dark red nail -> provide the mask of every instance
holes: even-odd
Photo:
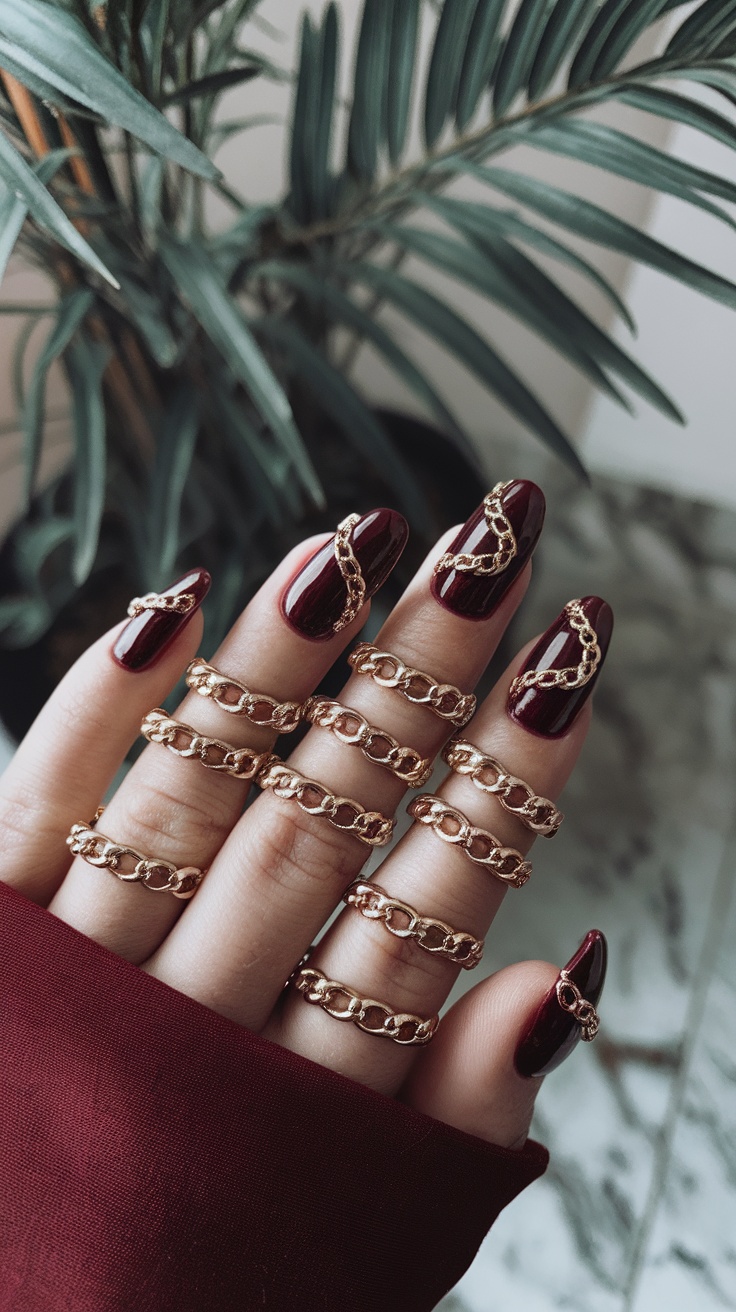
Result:
[[[514,1061],[517,1072],[524,1077],[541,1077],[560,1065],[580,1040],[582,1029],[572,1013],[563,1009],[558,1000],[555,985],[545,996],[517,1046]],[[564,968],[584,999],[596,1007],[602,992],[605,980],[607,961],[607,942],[601,931],[593,929],[587,934],[580,947]]]
[[[559,737],[567,731],[595,686],[611,637],[613,626],[613,613],[608,603],[596,596],[590,596],[569,603],[535,646],[510,689],[507,708],[512,717],[527,730],[546,737]],[[555,683],[552,676],[536,678],[545,671],[569,671],[563,681]],[[575,625],[586,621],[595,636],[580,634]],[[595,644],[599,649],[599,656],[595,652]]]
[[[328,639],[337,631],[347,602],[347,588],[335,555],[334,537],[311,557],[287,588],[281,602],[282,613],[289,624],[303,636],[316,640]],[[374,594],[383,584],[400,558],[408,537],[408,525],[403,516],[394,510],[378,509],[361,516],[350,533],[350,543],[365,583],[366,599]]]
[[[199,568],[187,573],[163,592],[160,596],[175,598],[189,594],[194,600],[188,608],[182,611],[170,611],[148,608],[133,616],[118,637],[112,652],[113,657],[120,666],[129,671],[138,672],[148,668],[158,660],[174,639],[200,607],[210,588],[211,578],[206,570]]]
[[[493,612],[532,554],[541,533],[545,514],[545,498],[540,488],[531,481],[513,480],[499,495],[500,505],[515,539],[515,551],[505,568],[494,574],[481,574],[469,567],[463,570],[449,566],[435,571],[431,583],[431,591],[437,601],[454,613],[472,619],[485,619]],[[493,556],[499,548],[500,540],[495,528],[489,527],[485,503],[481,503],[456,536],[448,550],[448,555]]]

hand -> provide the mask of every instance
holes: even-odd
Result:
[[[63,680],[23,742],[0,783],[0,843],[4,856],[3,879],[90,937],[201,1003],[293,1050],[479,1137],[507,1147],[524,1144],[541,1075],[558,1063],[585,1031],[582,999],[596,1006],[605,974],[605,939],[593,930],[568,965],[574,987],[558,999],[558,967],[532,960],[501,970],[472,989],[447,1013],[430,1044],[405,1046],[335,1019],[285,982],[362,869],[371,846],[268,785],[243,815],[251,782],[186,756],[195,737],[207,763],[251,772],[274,747],[276,733],[191,690],[173,717],[195,732],[172,729],[163,716],[148,721],[154,738],[118,788],[96,827],[116,843],[181,867],[208,869],[191,903],[70,857],[65,841],[73,823],[90,820],[150,709],[159,706],[197,653],[202,634],[200,607],[210,582],[202,570],[191,572],[91,647]],[[406,541],[406,524],[396,512],[377,510],[342,532],[342,568],[332,538],[307,541],[290,553],[244,611],[211,662],[216,669],[275,701],[303,703],[367,620],[368,600],[392,570]],[[514,481],[434,549],[375,639],[378,648],[464,692],[474,688],[525,593],[545,506],[535,485]],[[592,691],[611,632],[611,611],[593,596],[563,612],[543,638],[523,649],[459,734],[527,784],[533,793],[554,801],[573,768],[587,731]],[[375,873],[375,882],[392,898],[477,940],[484,938],[507,893],[504,870],[520,871],[535,834],[510,810],[528,795],[514,787],[504,805],[462,773],[451,773],[438,791],[442,800],[518,855],[489,857],[495,873],[423,823],[415,823]],[[349,906],[343,908],[309,959],[308,967],[393,1011],[429,1019],[442,1008],[460,967]],[[291,775],[319,781],[330,793],[359,802],[334,817],[343,826],[365,809],[392,817],[407,788],[402,778],[316,723],[290,755],[287,737],[277,745]],[[355,671],[338,699],[421,759],[434,759],[453,730],[453,723],[407,697]],[[526,670],[571,670],[542,680],[513,681]],[[369,753],[407,760],[379,735]],[[336,726],[354,737],[364,721],[347,717]],[[136,856],[121,859],[117,874],[136,874]],[[261,782],[284,780],[264,758]],[[300,801],[313,809],[322,795],[307,788]],[[227,747],[201,745],[206,734],[241,753],[227,756]],[[362,820],[369,838],[389,826]],[[240,696],[233,684],[224,692],[225,707]],[[340,714],[312,704],[317,719]],[[344,1010],[350,995],[337,993],[332,1004]],[[410,923],[394,910],[393,930]],[[375,1026],[383,1016],[374,1010],[365,1021]],[[429,946],[447,938],[435,929]],[[205,692],[215,685],[200,672]]]

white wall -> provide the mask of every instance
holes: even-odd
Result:
[[[581,429],[583,454],[592,469],[626,476],[643,483],[681,491],[701,499],[736,507],[736,314],[649,269],[635,268],[629,278],[627,300],[640,326],[637,357],[679,404],[689,419],[687,427],[680,429],[646,407],[632,420],[602,397],[591,398],[590,412]],[[647,228],[652,236],[736,282],[736,233],[724,224],[674,198],[662,197],[655,202]],[[674,132],[670,148],[675,155],[736,181],[736,161],[732,150],[684,126]],[[713,97],[713,106],[722,109],[726,102]],[[725,206],[735,216],[736,207]]]

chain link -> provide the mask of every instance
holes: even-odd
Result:
[[[148,610],[155,610],[183,615],[188,614],[196,604],[196,596],[191,593],[182,593],[175,596],[171,596],[154,593],[148,593],[141,597],[133,598],[129,604],[127,611],[128,616],[134,617]]]
[[[357,746],[368,760],[387,769],[409,786],[422,787],[430,777],[433,767],[433,761],[421,757],[417,750],[403,746],[387,732],[370,725],[360,713],[333,700],[319,695],[309,697],[304,706],[304,718],[315,725],[329,730],[344,744]]]
[[[473,715],[477,701],[473,694],[464,694],[455,686],[445,683],[438,683],[428,674],[408,666],[398,657],[363,641],[349,654],[348,661],[356,674],[370,676],[380,687],[393,688],[413,704],[425,706],[441,718],[452,722],[458,727],[463,727]]]
[[[302,704],[288,701],[279,702],[268,694],[255,692],[239,681],[223,674],[200,658],[196,658],[189,666],[186,673],[186,683],[189,688],[200,695],[212,699],[218,707],[231,714],[243,716],[256,726],[275,729],[279,734],[292,732],[298,727],[302,717]]]
[[[301,775],[283,762],[278,756],[272,755],[269,762],[256,776],[256,783],[263,789],[270,789],[279,797],[294,799],[299,807],[308,814],[323,817],[334,827],[343,832],[352,834],[362,842],[375,847],[386,845],[390,841],[396,821],[376,811],[369,811],[352,799],[331,794],[324,785]]]
[[[545,689],[558,688],[569,690],[584,686],[593,676],[601,662],[601,652],[596,632],[586,615],[579,600],[572,600],[563,609],[563,613],[568,617],[571,629],[577,633],[581,644],[581,657],[577,666],[559,669],[529,670],[514,679],[508,695],[512,696],[530,688],[536,687]]]
[[[400,939],[413,939],[420,948],[433,955],[445,958],[467,970],[475,968],[481,960],[485,943],[468,933],[456,931],[446,923],[434,918],[422,916],[407,904],[390,896],[377,884],[358,880],[351,884],[344,895],[344,901],[366,918],[379,921],[389,933]]]
[[[447,804],[439,797],[427,794],[422,794],[414,798],[407,809],[409,814],[418,822],[431,827],[440,839],[448,843],[459,846],[471,860],[485,867],[503,883],[516,887],[524,886],[530,876],[532,867],[516,849],[502,846],[499,840],[489,831],[472,825],[462,813]]]
[[[462,572],[466,572],[483,577],[494,576],[503,572],[515,557],[518,550],[516,538],[511,524],[503,508],[503,494],[511,485],[510,481],[497,483],[484,499],[483,508],[487,527],[497,538],[497,550],[493,553],[459,553],[445,552],[434,566],[434,575],[452,569]]]
[[[368,1034],[388,1038],[403,1046],[424,1045],[431,1040],[439,1024],[438,1015],[426,1019],[407,1013],[394,1013],[387,1004],[370,998],[363,998],[349,986],[329,979],[323,972],[314,967],[306,966],[294,972],[291,981],[307,1002],[318,1005],[329,1015],[338,1020],[350,1022]]]
[[[177,868],[174,864],[165,860],[147,857],[128,846],[116,843],[93,827],[102,812],[101,807],[91,824],[77,823],[72,826],[66,841],[72,853],[81,857],[91,865],[101,868],[106,868],[120,880],[126,883],[139,882],[152,892],[171,892],[176,898],[189,899],[194,895],[206,872],[198,867]]]
[[[219,739],[200,735],[193,727],[169,717],[164,710],[157,708],[148,713],[143,719],[140,732],[149,742],[162,744],[179,757],[196,759],[206,768],[226,773],[240,780],[252,780],[260,769],[268,763],[272,754],[268,751],[259,753],[248,747],[238,749]]]
[[[336,561],[347,590],[346,600],[342,613],[333,626],[335,632],[342,630],[357,616],[365,602],[366,588],[360,565],[355,555],[352,545],[352,532],[362,516],[354,513],[345,518],[338,526],[334,538],[334,549]]]
[[[476,746],[467,740],[455,737],[446,744],[442,752],[442,759],[456,774],[468,776],[472,782],[480,791],[495,796],[503,808],[518,819],[530,830],[545,837],[552,837],[557,831],[564,817],[551,801],[536,795],[526,782],[508,773],[497,759],[484,753]]]
[[[558,1003],[563,1010],[573,1015],[581,1027],[583,1041],[590,1042],[596,1037],[600,1024],[599,1016],[593,1004],[586,1000],[566,970],[562,970],[556,984],[556,992]]]

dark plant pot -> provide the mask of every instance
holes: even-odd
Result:
[[[69,667],[96,638],[124,615],[130,594],[130,581],[115,567],[95,574],[60,611],[49,629],[35,644],[18,650],[0,649],[0,719],[13,739],[18,742]],[[421,421],[396,412],[378,410],[382,422],[422,488],[428,506],[426,523],[412,523],[412,536],[401,563],[381,593],[381,605],[387,609],[394,604],[437,536],[453,523],[463,520],[485,492],[480,473],[469,455],[437,429]],[[357,471],[355,458],[347,451],[343,435],[325,429],[321,430],[317,463],[330,499],[327,509],[293,525],[284,539],[273,539],[264,546],[263,577],[274,567],[286,550],[306,534],[325,530],[352,510],[364,511],[381,504],[391,504],[395,498],[378,472]],[[6,548],[0,554],[0,595],[8,595],[16,586]],[[324,687],[338,689],[346,675],[342,659],[327,676]],[[210,562],[203,551],[202,565],[210,566]]]

